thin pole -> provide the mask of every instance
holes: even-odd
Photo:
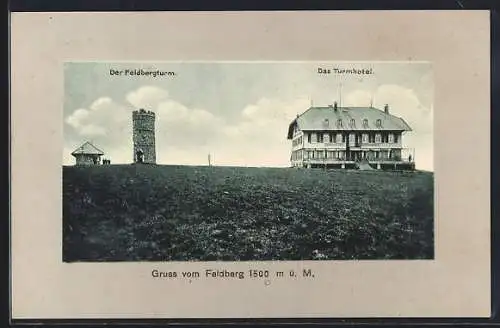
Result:
[[[341,109],[342,105],[342,83],[340,83],[339,90],[339,106]]]

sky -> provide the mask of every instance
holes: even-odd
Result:
[[[336,101],[342,106],[373,106],[381,109],[388,103],[392,115],[403,117],[413,130],[403,135],[403,147],[414,148],[417,169],[433,171],[433,79],[432,64],[422,62],[190,62],[69,62],[64,66],[64,134],[63,165],[73,165],[75,159],[69,154],[87,140],[105,152],[113,164],[132,162],[132,111],[141,108],[156,112],[156,155],[158,164],[207,165],[209,153],[213,165],[272,167],[290,167],[291,141],[286,139],[289,123],[311,106],[326,106]],[[127,70],[139,70],[173,72],[162,76],[141,76],[127,74]],[[371,74],[335,73],[335,69],[369,69]],[[325,71],[330,70],[330,74],[318,73],[318,67]]]

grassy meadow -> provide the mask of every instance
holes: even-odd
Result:
[[[274,168],[212,167],[150,165],[104,165],[92,167],[63,166],[63,260],[67,262],[78,261],[183,261],[294,260],[329,259],[340,260],[363,259],[432,259],[434,255],[434,178],[431,172],[402,172]]]

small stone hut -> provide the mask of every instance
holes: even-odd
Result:
[[[104,154],[104,152],[92,144],[91,142],[87,141],[70,154],[75,157],[76,161],[75,165],[97,165],[101,164],[101,158]]]

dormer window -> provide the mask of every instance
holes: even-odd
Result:
[[[350,122],[350,126],[353,127],[355,126],[355,119],[351,119]]]
[[[376,121],[376,125],[377,127],[381,127],[382,126],[382,122],[381,119],[377,119]]]
[[[342,127],[343,125],[342,119],[338,119],[337,124],[338,127]]]
[[[368,127],[368,121],[369,120],[365,119],[363,121],[363,127],[366,128]]]

